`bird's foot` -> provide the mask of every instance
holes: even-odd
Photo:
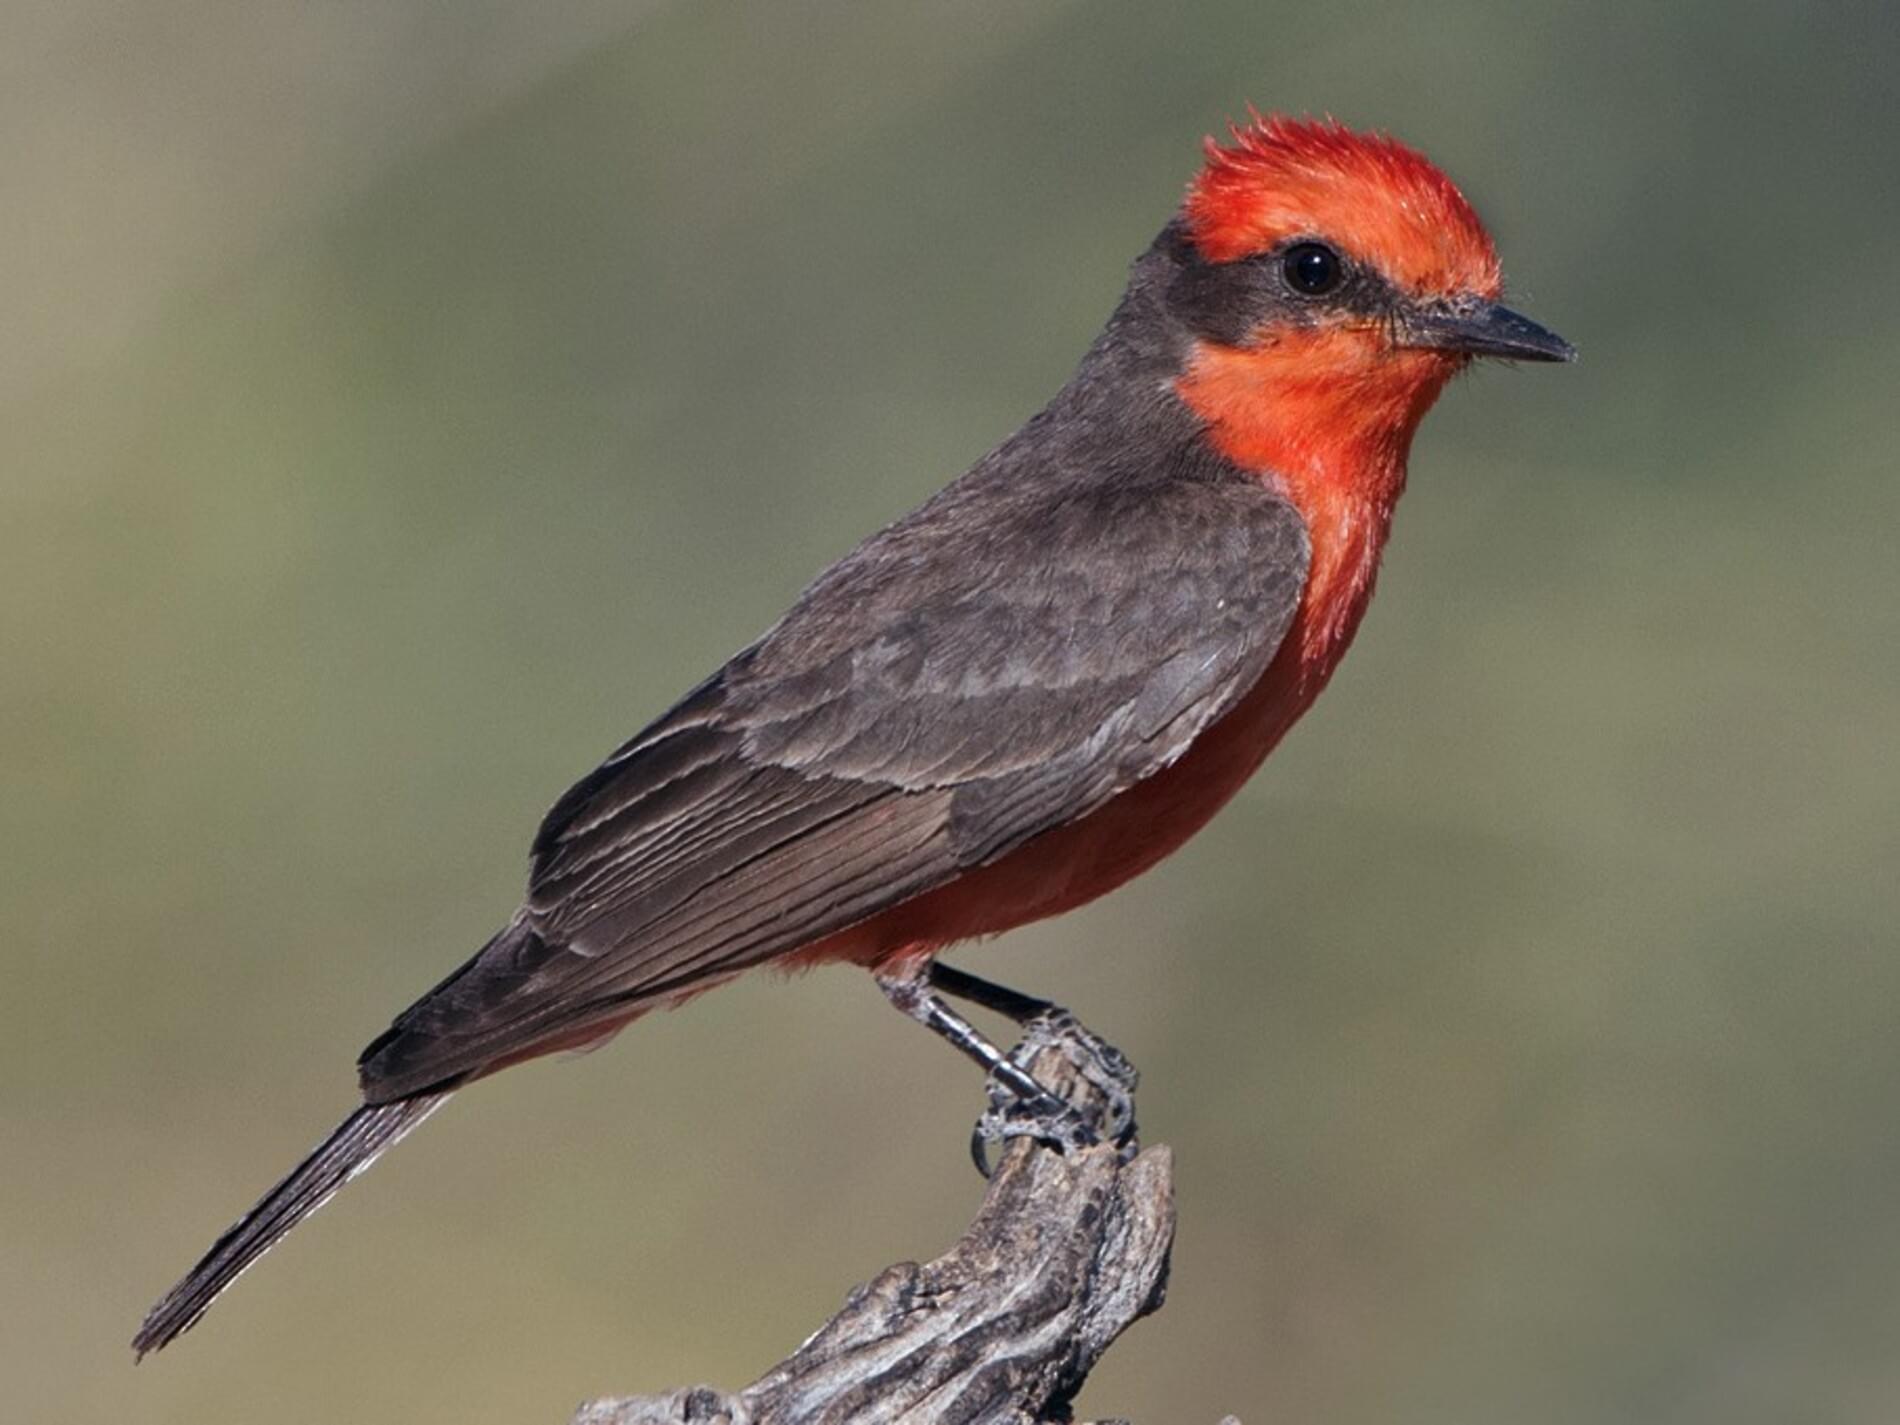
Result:
[[[1020,1093],[996,1073],[987,1082],[989,1106],[976,1123],[971,1140],[972,1158],[983,1177],[990,1177],[989,1145],[1028,1136],[1067,1153],[1106,1141],[1115,1145],[1124,1162],[1138,1151],[1134,1103],[1139,1074],[1126,1055],[1088,1029],[1067,1009],[1052,1007],[1027,1023],[1023,1039],[1009,1052],[1008,1061],[1025,1075],[1048,1049],[1059,1049],[1084,1085],[1077,1104],[1045,1090],[1029,1096]]]
[[[1030,1098],[1020,1097],[1008,1086],[992,1079],[989,1088],[990,1105],[978,1119],[971,1133],[970,1148],[972,1159],[980,1174],[987,1180],[994,1171],[989,1159],[989,1146],[1024,1136],[1050,1145],[1064,1154],[1093,1146],[1102,1141],[1096,1127],[1083,1112],[1055,1095],[1046,1093]]]

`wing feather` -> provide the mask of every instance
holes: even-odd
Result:
[[[1304,525],[1291,507],[1253,481],[1218,468],[1183,479],[1178,469],[1145,481],[1055,482],[1051,489],[968,477],[822,575],[781,623],[568,792],[548,815],[535,841],[528,898],[516,920],[474,959],[403,1015],[362,1059],[364,1089],[373,1102],[411,1094],[765,961],[861,922],[1082,815],[1172,762],[1260,677],[1297,609],[1309,558]]]

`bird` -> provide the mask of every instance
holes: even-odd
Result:
[[[361,1106],[221,1237],[146,1316],[132,1343],[141,1358],[189,1329],[242,1271],[458,1090],[519,1061],[600,1042],[631,1022],[753,969],[844,962],[869,969],[890,1001],[983,1064],[1023,1104],[1059,1112],[1032,1075],[1000,1052],[947,1002],[962,997],[1024,1019],[1049,1005],[938,961],[942,950],[1080,907],[1149,869],[1200,830],[1241,787],[1327,684],[1367,610],[1417,427],[1446,384],[1478,358],[1569,362],[1571,345],[1505,305],[1495,243],[1460,188],[1423,154],[1382,132],[1251,110],[1204,149],[1182,201],[1135,262],[1108,323],[1051,401],[952,483],[821,572],[779,620],[559,797],[533,837],[526,898],[501,930],[369,1043],[358,1061]]]

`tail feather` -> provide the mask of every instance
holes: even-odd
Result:
[[[131,1344],[139,1356],[160,1349],[195,1324],[215,1298],[287,1233],[450,1097],[450,1090],[359,1108],[221,1237],[190,1272],[151,1309]]]

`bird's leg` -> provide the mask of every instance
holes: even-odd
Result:
[[[1104,1116],[1108,1135],[1117,1141],[1131,1141],[1133,1134],[1133,1094],[1140,1076],[1125,1054],[1080,1023],[1071,1011],[1051,1001],[1025,994],[934,960],[929,967],[929,986],[941,993],[989,1008],[1023,1026],[1041,1031],[1025,1039],[1026,1058],[1051,1043],[1060,1042],[1083,1076],[1102,1092],[1109,1105]]]
[[[913,960],[892,968],[876,970],[873,975],[886,998],[907,1016],[929,1028],[996,1078],[1020,1100],[1043,1099],[1061,1103],[1028,1073],[933,993],[934,965]],[[986,982],[974,981],[991,989]]]
[[[932,990],[988,1008],[1027,1028],[1040,1031],[1027,1037],[1013,1056],[1030,1058],[1049,1043],[1060,1041],[1079,1071],[1102,1093],[1106,1103],[1103,1126],[1106,1136],[1120,1145],[1132,1145],[1135,1133],[1133,1094],[1139,1075],[1125,1054],[1080,1023],[1069,1010],[1049,1000],[1031,996],[935,960],[930,961],[928,982]],[[1014,1136],[995,1119],[1008,1105],[998,1105],[978,1125],[978,1138]]]
[[[1102,1134],[1132,1156],[1135,1143],[1134,1093],[1139,1075],[1125,1054],[1082,1025],[1070,1011],[1052,1002],[992,982],[933,959],[928,965],[927,983],[930,990],[983,1006],[1027,1028],[1023,1041],[1001,1062],[1019,1067],[1028,1064],[1045,1048],[1058,1043],[1080,1074],[1102,1094],[1104,1107],[1099,1117]],[[992,1070],[991,1106],[977,1123],[970,1147],[980,1170],[988,1177],[986,1144],[1015,1136],[1046,1136],[1038,1131],[1039,1104],[1016,1091],[1005,1074]]]
[[[983,1145],[997,1137],[1032,1136],[1065,1149],[1088,1146],[1098,1141],[1094,1128],[1068,1103],[1042,1086],[1021,1062],[1005,1054],[932,992],[932,966],[915,958],[873,973],[885,997],[906,1015],[930,1029],[987,1070],[992,1082],[992,1108],[982,1117],[972,1141],[972,1157],[985,1178],[990,1171]],[[1004,1112],[997,1099],[1007,1100],[1007,1118],[998,1118]],[[1029,997],[1015,996],[1026,1003]]]
[[[933,959],[929,964],[929,987],[941,993],[987,1008],[1025,1027],[1041,1016],[1068,1013],[1052,1001],[1028,995],[958,969]]]

